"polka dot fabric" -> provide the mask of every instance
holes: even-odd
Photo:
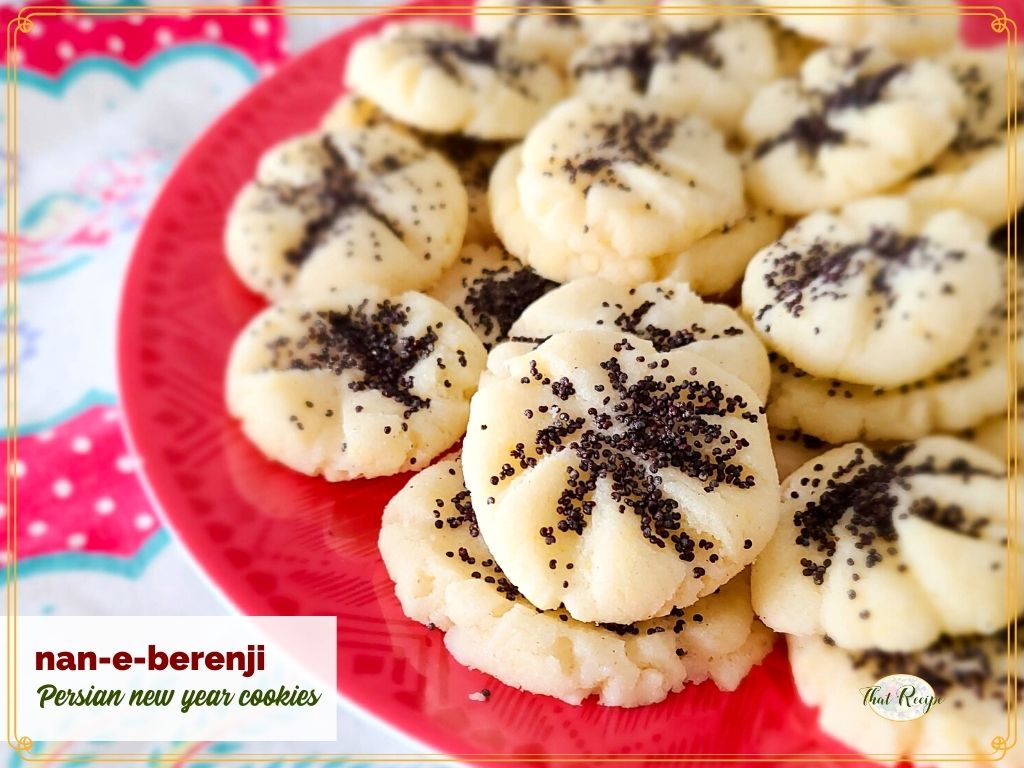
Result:
[[[118,284],[136,233],[155,194],[180,152],[203,126],[199,119],[177,126],[179,135],[160,144],[138,145],[138,135],[112,146],[95,137],[85,146],[89,157],[79,166],[68,148],[82,130],[82,72],[99,69],[127,79],[135,89],[94,119],[93,130],[103,133],[98,121],[128,114],[147,98],[159,103],[161,96],[151,77],[173,62],[231,62],[213,70],[225,76],[243,70],[250,81],[273,72],[286,57],[284,16],[227,11],[212,15],[177,13],[140,5],[125,13],[83,13],[83,7],[59,0],[47,9],[68,9],[68,15],[34,16],[31,29],[17,35],[17,62],[26,116],[19,115],[20,131],[33,132],[41,103],[69,127],[51,142],[69,157],[65,174],[49,171],[43,189],[31,188],[20,201],[18,276],[27,282],[19,300],[18,357],[20,391],[17,460],[8,467],[17,484],[16,549],[20,563],[47,556],[94,555],[126,559],[134,557],[151,538],[161,533],[161,523],[140,482],[138,461],[126,444],[114,389],[113,359],[105,350],[114,346],[113,327],[103,328],[101,312],[89,311],[89,335],[105,339],[86,358],[94,380],[60,375],[59,351],[75,347],[72,330],[46,321],[42,313],[67,302],[64,295],[94,295],[93,302],[116,304],[116,296],[95,296],[95,285]],[[52,401],[78,404],[39,414],[33,391],[53,393]],[[19,149],[19,162],[29,175],[40,164],[28,143]],[[224,107],[197,101],[191,102],[211,119]],[[6,24],[19,13],[17,6],[1,6],[0,19]],[[238,77],[224,84],[225,92],[248,86]],[[9,501],[0,504],[0,520],[6,521]],[[66,568],[78,561],[57,559]]]
[[[281,43],[284,32],[283,16],[227,13],[210,16],[185,13],[173,16],[140,12],[131,14],[49,16],[33,18],[32,30],[18,36],[18,65],[52,77],[86,56],[108,56],[130,65],[140,64],[155,53],[182,45],[215,44],[232,49],[250,59],[265,75],[273,72],[286,55]],[[0,20],[5,24],[18,13],[14,7],[0,7]],[[73,12],[81,9],[68,3],[55,3],[52,7],[66,7]]]
[[[117,406],[93,407],[58,426],[18,439],[18,460],[11,469],[18,483],[17,539],[19,559],[67,551],[91,552],[123,556],[131,556],[158,527],[158,520],[139,482],[137,460],[126,444],[121,429],[121,412]]]

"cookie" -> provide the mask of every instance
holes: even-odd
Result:
[[[796,429],[830,442],[839,443],[855,440],[910,440],[937,432],[957,432],[977,425],[991,417],[1006,412],[1010,364],[1024,359],[1021,342],[1007,350],[1007,315],[1005,299],[1001,299],[989,312],[966,353],[929,378],[892,388],[873,387],[811,376],[781,356],[770,354],[773,370],[768,405],[769,421],[773,428]]]
[[[414,291],[391,297],[379,289],[367,289],[357,294],[345,294],[319,301],[273,305],[256,316],[238,336],[229,358],[226,380],[227,410],[240,421],[245,434],[265,455],[307,475],[320,475],[332,481],[389,475],[426,465],[460,438],[467,421],[469,402],[485,363],[485,350],[470,328],[436,300]]]
[[[767,345],[813,376],[881,387],[898,386],[928,377],[968,350],[987,312],[1000,297],[1002,267],[999,257],[987,246],[988,232],[980,222],[955,210],[922,213],[902,197],[878,197],[851,203],[838,213],[818,212],[805,218],[753,258],[747,269],[742,288],[742,307]]]
[[[516,48],[531,59],[542,59],[561,71],[565,70],[569,57],[585,41],[585,34],[581,18],[575,13],[571,4],[557,10],[543,7],[531,0],[500,0],[486,3],[486,10],[474,9],[473,24],[476,33],[486,37],[500,37],[512,40]]]
[[[947,66],[965,93],[967,109],[959,124],[957,133],[947,150],[903,187],[902,191],[918,204],[935,208],[955,207],[970,213],[992,228],[1005,223],[1013,212],[1009,210],[1007,176],[1010,165],[1006,131],[1008,115],[1014,111],[1022,93],[1008,93],[1008,72],[1021,65],[1010,58],[1005,47],[981,49],[959,49],[941,58],[941,62]],[[1024,187],[1024,166],[1019,165],[1012,170],[1017,189]],[[1017,152],[1024,150],[1024,139],[1017,137]]]
[[[711,361],[682,349],[663,355],[648,341],[611,331],[574,331],[555,335],[532,351],[510,359],[483,381],[473,400],[463,454],[467,486],[472,494],[480,528],[496,561],[525,596],[540,609],[564,607],[569,615],[582,621],[628,623],[666,614],[673,608],[690,605],[739,573],[757,554],[775,527],[777,481],[764,416],[750,387]]]
[[[414,129],[390,118],[370,101],[354,94],[346,94],[336,101],[322,120],[321,127],[328,130],[335,128],[354,128],[385,124],[406,131],[412,135],[425,147],[441,154],[456,168],[467,194],[468,214],[464,242],[489,244],[497,241],[491,221],[487,200],[487,190],[490,174],[499,157],[508,148],[504,142],[479,140],[455,134],[435,134]]]
[[[850,4],[836,4],[836,12],[828,13],[828,3],[817,4],[824,12],[800,12],[801,7],[809,5],[803,0],[786,0],[770,3],[765,0],[764,4],[770,6],[780,24],[808,38],[828,43],[855,47],[874,46],[885,48],[902,57],[935,54],[951,47],[956,41],[959,22],[956,3],[951,0],[932,2],[928,0],[901,0],[889,3],[894,8],[892,13],[881,12],[875,3],[865,0]],[[912,10],[916,6],[923,6],[922,10],[916,13]]]
[[[1009,645],[1006,629],[987,636],[943,637],[925,649],[912,653],[891,653],[875,650],[848,652],[815,637],[788,637],[790,664],[800,697],[807,705],[819,707],[818,722],[820,729],[859,752],[903,758],[915,766],[940,765],[941,756],[978,766],[993,762],[993,739],[1008,732],[1008,680],[1019,680],[1022,673],[1017,643]],[[886,676],[910,673],[926,681],[939,699],[920,719],[898,722],[882,718],[864,703],[864,696]],[[998,764],[1010,768],[1024,766],[1024,754],[1019,749],[1010,751]],[[929,695],[924,688],[912,695]],[[1013,728],[1021,728],[1018,714]],[[894,692],[892,701],[897,702],[899,694]]]
[[[616,91],[644,98],[664,114],[679,117],[698,114],[727,134],[734,134],[755,91],[775,79],[777,68],[775,45],[768,27],[761,19],[671,16],[672,26],[652,28],[642,35],[624,41],[593,43],[578,51],[571,60],[570,69],[577,93],[601,98]]]
[[[578,622],[561,609],[539,611],[521,594],[495,562],[480,533],[459,460],[447,460],[419,473],[390,501],[383,514],[379,546],[404,612],[412,619],[444,631],[444,643],[458,662],[493,676],[508,685],[578,704],[592,695],[605,706],[633,707],[657,702],[688,684],[710,679],[722,690],[733,690],[751,668],[764,657],[772,645],[772,634],[752,616],[746,575],[739,576],[693,606],[676,610],[668,617],[637,624],[603,625]]]
[[[530,304],[559,285],[544,278],[520,262],[499,246],[485,247],[471,243],[465,247],[456,262],[429,293],[450,308],[477,333],[487,350],[506,340],[513,325]]]
[[[752,599],[757,614],[773,629],[795,635],[828,635],[840,647],[852,650],[876,648],[888,651],[909,651],[924,648],[943,634],[992,633],[1006,623],[1008,609],[1007,566],[1019,567],[1024,561],[1007,563],[1007,475],[1003,463],[970,443],[950,437],[932,437],[882,450],[851,442],[812,459],[782,483],[779,527],[752,568]],[[1024,606],[1024,595],[1015,598],[1015,614]]]
[[[461,133],[481,139],[513,139],[521,137],[565,92],[564,76],[543,60],[527,57],[502,38],[475,37],[467,31],[453,25],[436,22],[389,23],[378,35],[362,38],[351,50],[346,69],[346,85],[357,93],[374,102],[388,114],[418,129],[441,133]]]
[[[747,188],[756,202],[783,214],[800,214],[841,205],[852,200],[882,191],[930,164],[954,138],[964,107],[964,95],[945,67],[926,58],[899,62],[880,49],[831,47],[815,52],[804,63],[798,78],[783,78],[763,87],[753,98],[742,121],[742,133],[750,148],[746,169]]]
[[[285,141],[268,150],[260,159],[255,178],[239,192],[228,215],[225,234],[225,250],[230,264],[242,283],[271,300],[318,296],[331,287],[366,284],[377,285],[393,292],[425,287],[435,282],[456,257],[466,228],[467,212],[466,192],[454,168],[438,153],[425,149],[414,138],[389,126],[311,132]]]
[[[767,354],[758,338],[734,309],[722,304],[705,303],[684,284],[671,282],[641,284],[634,288],[626,288],[598,278],[584,278],[561,286],[533,302],[512,325],[508,335],[515,342],[537,345],[556,333],[580,330],[606,330],[632,334],[650,342],[659,353],[668,354],[678,349],[699,355],[718,365],[746,383],[762,403],[766,400],[770,379],[770,371]]]
[[[558,105],[534,127],[523,144],[503,155],[492,174],[488,196],[495,228],[506,249],[547,278],[561,282],[585,276],[598,276],[621,284],[635,284],[659,278],[658,271],[705,236],[739,220],[746,210],[738,160],[726,150],[722,136],[700,118],[673,118],[624,95],[611,102],[577,96]]]

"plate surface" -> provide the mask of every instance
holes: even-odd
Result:
[[[121,307],[119,349],[121,389],[131,439],[141,458],[148,485],[172,528],[208,576],[241,611],[254,615],[337,615],[338,625],[338,690],[342,696],[439,752],[474,760],[487,755],[536,756],[549,765],[567,764],[573,755],[641,756],[751,754],[768,756],[830,754],[817,765],[836,765],[851,753],[816,730],[815,713],[798,702],[781,644],[732,694],[720,693],[711,682],[688,688],[660,704],[632,710],[605,709],[590,702],[578,707],[513,690],[482,674],[461,667],[446,654],[440,634],[404,618],[376,547],[381,510],[409,476],[333,484],[296,474],[261,457],[224,410],[222,379],[229,348],[238,331],[264,305],[234,278],[223,256],[221,236],[226,210],[267,146],[296,132],[312,129],[339,93],[344,61],[354,40],[380,27],[387,18],[369,17],[284,66],[224,115],[191,150],[168,182],[147,221],[134,254]],[[486,704],[468,700],[467,694],[486,686],[494,693]],[[449,22],[466,24],[465,16],[446,16]],[[391,15],[410,15],[408,7]]]

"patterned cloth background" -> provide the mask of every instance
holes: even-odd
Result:
[[[134,460],[121,432],[115,368],[116,315],[123,277],[139,227],[163,180],[177,159],[203,128],[261,77],[271,73],[290,53],[352,21],[343,17],[287,20],[280,16],[145,16],[123,14],[37,20],[29,34],[19,36],[18,67],[18,463],[12,467],[18,486],[18,605],[20,614],[205,614],[229,612],[170,537],[141,489]],[[339,707],[339,744],[120,745],[123,751],[159,754],[166,751],[331,753],[388,753],[426,751],[363,714]],[[45,744],[34,747],[33,759],[69,752],[110,751],[110,744]],[[1,7],[0,18],[5,25],[18,9]],[[22,761],[13,755],[0,758],[15,766]]]

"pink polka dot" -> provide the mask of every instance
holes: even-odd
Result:
[[[215,21],[210,20],[203,25],[203,34],[212,39],[219,39],[222,35],[222,31],[220,25]]]
[[[59,478],[52,484],[51,488],[54,495],[55,496],[60,499],[67,499],[72,495],[74,488],[71,482],[66,478]]]
[[[9,473],[12,477],[19,478],[24,477],[27,472],[27,468],[25,462],[21,460],[16,460],[9,468]]]
[[[66,540],[67,546],[71,549],[80,549],[84,547],[87,541],[85,534],[76,532],[69,535]]]
[[[57,46],[56,51],[58,56],[63,60],[69,60],[75,56],[75,48],[69,41],[61,41]]]
[[[119,53],[124,52],[125,44],[122,38],[116,35],[112,35],[107,38],[107,49],[114,53]]]
[[[155,35],[155,39],[158,44],[162,46],[167,46],[174,42],[174,38],[173,33],[164,26],[156,31]]]
[[[136,470],[138,463],[135,457],[127,454],[125,454],[118,457],[115,462],[115,465],[118,471],[124,473],[130,473]]]
[[[135,525],[138,530],[143,531],[151,529],[155,522],[153,516],[148,513],[139,513],[135,519]]]
[[[251,22],[251,29],[254,35],[262,37],[268,35],[270,31],[270,23],[265,17],[255,16]]]
[[[90,452],[92,448],[92,442],[88,437],[82,436],[78,436],[73,439],[71,443],[71,450],[78,454],[85,454]]]
[[[48,525],[43,521],[35,521],[30,523],[27,530],[29,536],[38,537],[45,535],[48,530]]]
[[[98,515],[108,515],[113,513],[116,508],[116,503],[111,497],[102,497],[95,502],[94,509]]]

